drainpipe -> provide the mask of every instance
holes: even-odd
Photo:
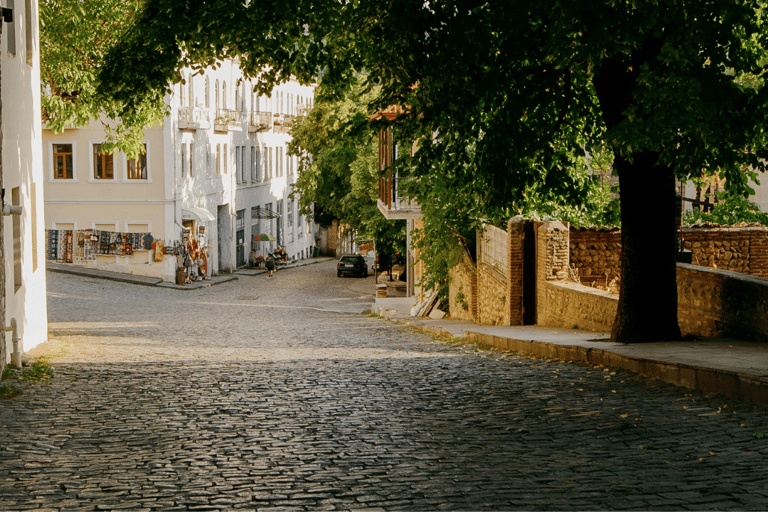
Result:
[[[12,343],[13,351],[11,354],[11,365],[17,368],[22,368],[22,363],[21,340],[18,334],[17,323],[16,319],[12,318],[10,321],[10,325],[6,327],[6,331],[12,331]]]

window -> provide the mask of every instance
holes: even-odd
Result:
[[[182,178],[186,176],[187,170],[186,166],[187,164],[187,146],[185,143],[181,143],[181,156],[180,160],[181,168],[181,174]]]
[[[222,81],[222,109],[226,110],[227,108],[227,94],[226,81]]]
[[[272,180],[273,174],[273,166],[272,151],[272,147],[268,148],[268,162],[267,160],[268,168],[268,174],[267,178]]]
[[[73,179],[73,148],[72,144],[53,144],[54,177],[56,179]]]
[[[236,181],[238,184],[241,182],[240,173],[241,166],[240,155],[240,147],[236,145],[235,150],[235,175]]]
[[[205,76],[205,84],[204,101],[205,109],[210,108],[210,82],[209,77]]]
[[[224,143],[223,148],[222,161],[222,165],[223,173],[226,174],[228,173],[228,145]]]
[[[94,179],[114,179],[113,166],[113,155],[103,152],[102,151],[102,144],[93,144]]]
[[[1,21],[0,22],[4,24],[3,29],[7,34],[7,50],[9,55],[14,56],[16,55],[16,33],[15,28],[18,17],[16,13],[18,12],[15,7],[15,0],[8,0],[7,5],[8,8],[12,9],[14,16],[14,22],[8,23]]]
[[[179,106],[184,108],[185,104],[185,77],[183,73],[181,73],[181,81],[179,84]]]
[[[189,178],[193,177],[193,163],[194,145],[193,143],[189,143],[188,150],[188,166]]]
[[[216,173],[217,175],[221,174],[221,145],[217,143],[216,148]]]
[[[244,183],[248,182],[246,169],[247,168],[246,163],[246,146],[241,146],[240,150],[241,156],[241,181]]]
[[[22,286],[23,281],[22,268],[22,237],[21,215],[12,215],[13,251],[14,279],[14,292],[17,292]],[[11,204],[15,206],[21,206],[20,187],[14,187],[11,191]]]
[[[193,76],[191,73],[188,81],[189,95],[189,107],[194,107],[194,87]]]
[[[258,174],[257,170],[258,168],[258,154],[255,146],[251,146],[251,158],[250,162],[251,174],[251,181],[255,182],[258,181]]]
[[[144,152],[136,159],[131,159],[127,160],[127,179],[132,180],[147,180],[147,145],[144,143]]]
[[[215,110],[219,110],[220,101],[219,96],[219,83],[218,78],[215,83],[215,87],[214,91],[215,97]]]

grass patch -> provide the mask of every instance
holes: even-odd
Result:
[[[54,373],[47,357],[41,357],[29,366],[21,369],[16,369],[9,365],[3,370],[2,377],[3,382],[0,386],[0,400],[10,400],[18,396],[23,393],[24,388],[34,384],[47,382],[52,379]]]

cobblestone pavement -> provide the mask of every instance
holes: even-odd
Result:
[[[387,321],[360,314],[372,302],[372,294],[359,292],[370,279],[336,279],[332,262],[279,272],[274,279],[257,276],[190,293],[49,273],[49,310],[53,342],[37,351],[54,353],[55,379],[2,404],[0,423],[0,510],[449,510],[561,509],[768,510],[768,413],[616,371],[531,359],[439,340]]]

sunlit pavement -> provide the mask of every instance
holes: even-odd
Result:
[[[278,272],[273,280],[258,274],[196,291],[181,291],[48,273],[51,342],[36,352],[53,354],[55,379],[3,404],[0,413],[0,510],[37,509],[62,510],[437,510],[564,509],[763,510],[768,508],[768,413],[617,371],[537,360],[441,341],[398,324],[362,314],[373,303],[373,278],[337,278],[333,261]]]

